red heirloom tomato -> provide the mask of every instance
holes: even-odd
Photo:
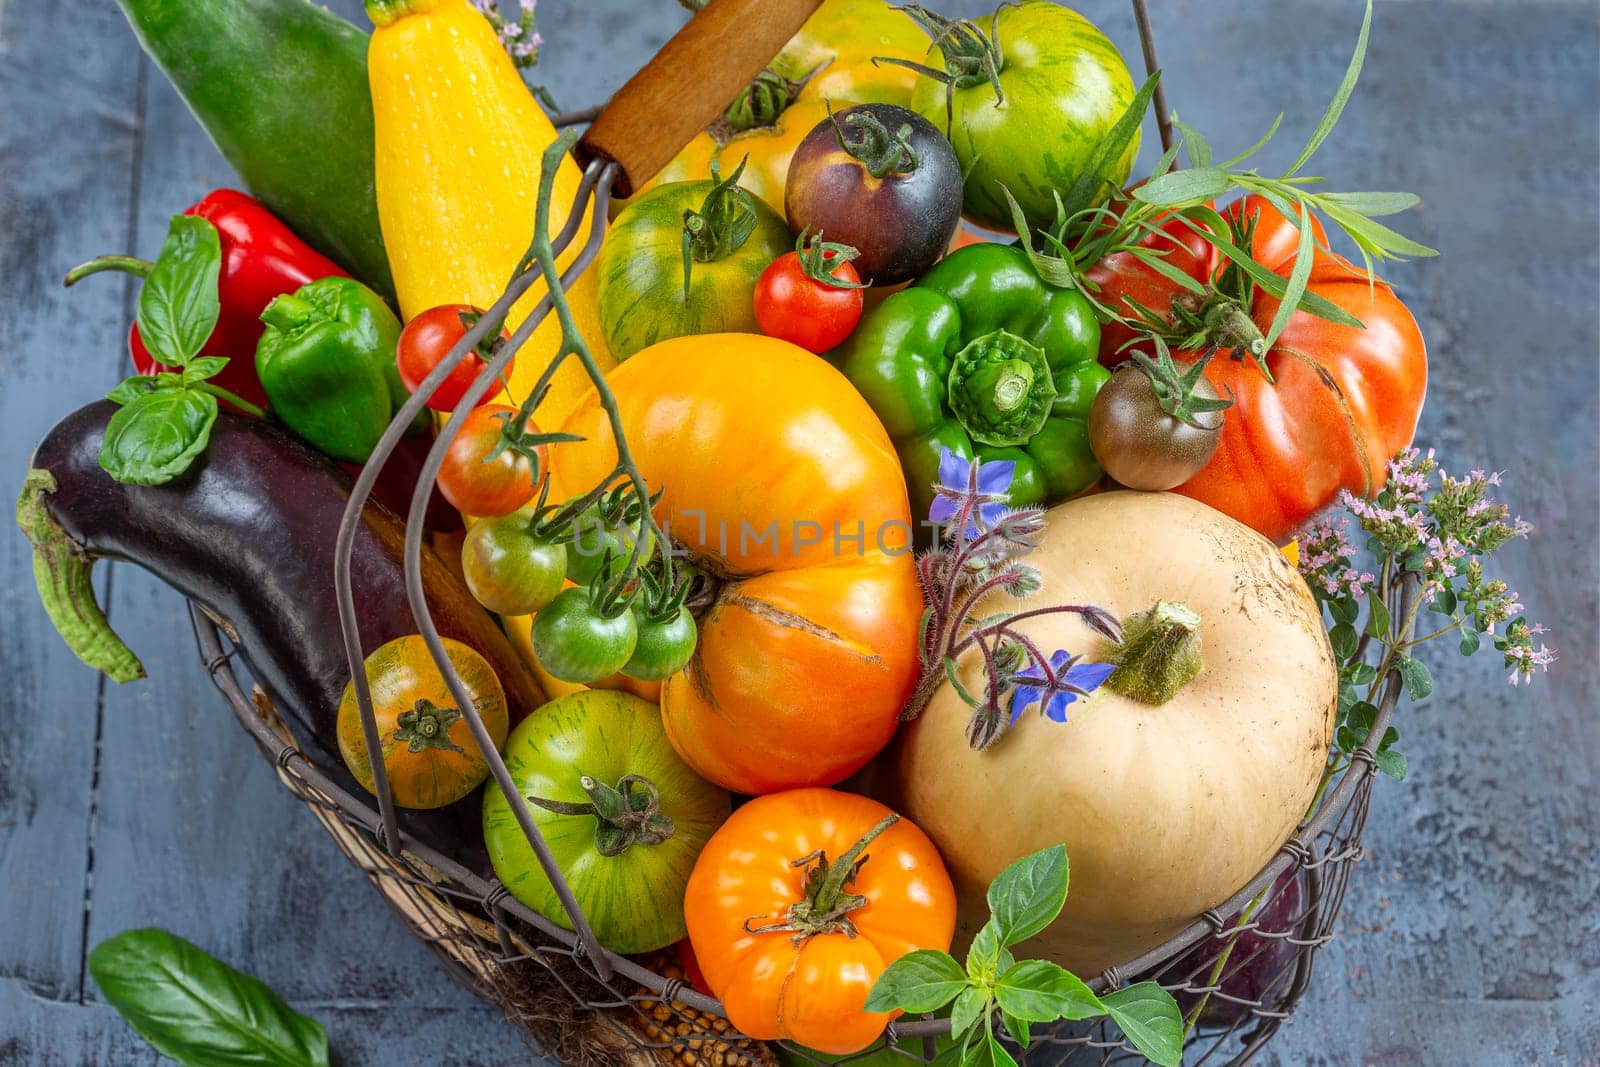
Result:
[[[920,829],[871,798],[824,789],[799,789],[758,798],[737,809],[701,851],[685,893],[685,916],[693,952],[708,987],[723,1001],[730,1022],[746,1035],[763,1040],[787,1039],[828,1054],[851,1054],[876,1041],[894,1014],[864,1011],[867,994],[887,966],[912,950],[949,948],[955,927],[955,890],[934,845]]]
[[[547,449],[541,445],[532,450],[538,465],[525,454],[510,446],[499,448],[510,421],[516,414],[516,409],[502,405],[484,405],[463,416],[464,422],[446,454],[437,479],[438,488],[450,504],[465,514],[482,517],[502,516],[518,510],[532,499],[547,472]],[[531,422],[526,430],[535,432]]]
[[[1253,284],[1245,301],[1214,292],[1230,264],[1219,256],[1201,275],[1202,257],[1183,239],[1183,250],[1168,260],[1211,284],[1213,295],[1197,312],[1222,324],[1213,339],[1225,350],[1210,361],[1205,374],[1221,396],[1233,396],[1215,455],[1198,474],[1175,489],[1243,522],[1279,542],[1345,490],[1368,496],[1382,488],[1386,460],[1411,442],[1427,386],[1426,346],[1413,316],[1385,282],[1373,281],[1344,258],[1325,251],[1326,233],[1313,217],[1315,243],[1307,293],[1334,304],[1362,322],[1364,329],[1333,323],[1300,310],[1293,315],[1271,349],[1255,359],[1245,350],[1251,336],[1259,343],[1270,327],[1281,301]],[[1294,271],[1299,228],[1263,198],[1251,195],[1223,212],[1234,225],[1250,232],[1250,255],[1272,272],[1287,277]],[[1100,299],[1116,308],[1128,296],[1166,316],[1183,290],[1147,267],[1110,256],[1089,275],[1101,285]],[[1114,364],[1127,356],[1102,349],[1102,361]],[[1201,351],[1174,352],[1179,363],[1199,358]]]
[[[397,343],[396,359],[401,381],[413,393],[429,373],[435,369],[467,331],[469,322],[482,311],[466,305],[442,305],[421,312],[407,323]],[[427,401],[427,407],[442,412],[453,412],[467,389],[483,369],[485,362],[480,351],[475,351],[460,363],[435,390]],[[510,380],[515,363],[514,358],[505,369],[505,379]],[[491,389],[484,394],[486,399],[494,396],[499,390]]]
[[[820,354],[840,344],[860,322],[865,298],[856,268],[845,256],[854,252],[846,246],[824,244],[819,240],[808,243],[803,236],[800,247],[775,259],[759,277],[754,294],[754,315],[762,332]]]

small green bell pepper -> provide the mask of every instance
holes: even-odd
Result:
[[[328,277],[308,284],[293,293],[277,296],[259,316],[266,325],[256,350],[256,368],[272,413],[299,436],[331,457],[355,463],[365,462],[407,393],[399,378],[395,355],[402,324],[376,293],[349,277]]]
[[[998,244],[976,244],[949,254],[911,287],[891,295],[865,317],[849,340],[829,355],[876,411],[896,446],[906,476],[914,521],[928,518],[942,450],[949,449],[967,460],[1016,462],[1007,499],[1014,506],[1050,503],[1088,488],[1101,474],[1088,442],[1086,422],[1091,403],[1110,373],[1097,363],[1100,329],[1089,301],[1078,291],[1050,286],[1039,277],[1022,248]]]

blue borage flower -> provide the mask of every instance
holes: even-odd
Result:
[[[984,527],[993,527],[1009,509],[1005,494],[1015,473],[1015,461],[1007,460],[984,462],[965,459],[946,447],[941,451],[935,495],[929,511],[929,521],[942,526],[949,524],[965,511],[975,520],[980,520]],[[976,538],[979,532],[979,522],[969,520],[965,533],[968,539]]]
[[[1073,656],[1059,649],[1050,657],[1050,668],[1055,680],[1055,688],[1051,687],[1044,671],[1037,664],[1020,671],[1011,680],[1020,683],[1021,678],[1037,681],[1039,685],[1017,684],[1011,693],[1010,722],[1014,725],[1028,705],[1042,702],[1041,713],[1053,722],[1066,723],[1068,706],[1082,696],[1087,696],[1100,687],[1116,669],[1114,664],[1093,662],[1081,663],[1081,656]]]

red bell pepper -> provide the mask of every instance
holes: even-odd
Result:
[[[267,403],[255,369],[255,351],[264,326],[259,317],[267,304],[279,295],[292,293],[309,282],[333,275],[347,276],[345,272],[303,242],[260,203],[244,193],[229,188],[211,192],[183,213],[208,219],[218,229],[223,258],[219,282],[220,315],[214,331],[202,349],[202,354],[229,357],[227,366],[213,381],[258,406]],[[127,256],[104,256],[73,270],[67,277],[68,284],[102,270],[119,270],[145,277],[152,264]],[[130,327],[129,346],[136,374],[153,374],[169,369],[155,362],[143,344],[136,322]]]

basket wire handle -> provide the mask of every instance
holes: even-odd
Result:
[[[674,35],[610,100],[574,150],[580,164],[603,158],[617,163],[620,169],[613,188],[617,197],[627,197],[662,169],[760,74],[820,5],[822,0],[713,0]]]

